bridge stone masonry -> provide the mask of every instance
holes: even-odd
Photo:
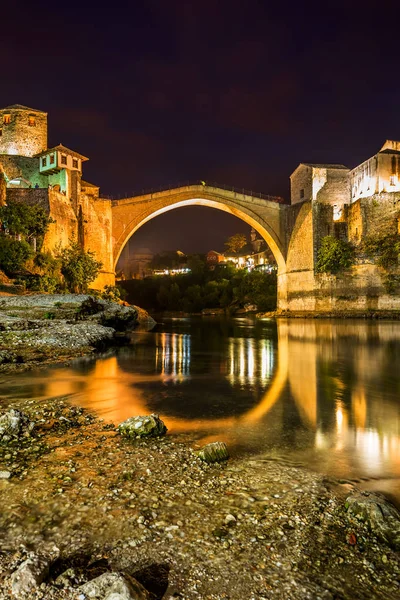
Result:
[[[285,206],[280,203],[281,199],[273,196],[268,200],[258,197],[209,185],[195,184],[149,194],[112,201],[113,258],[115,267],[125,245],[133,234],[147,221],[168,211],[177,208],[198,205],[225,211],[241,219],[256,229],[266,241],[271,249],[278,264],[279,290],[280,303],[285,301],[285,286],[283,281],[286,271],[286,261],[288,238],[288,231]]]
[[[318,251],[325,235],[347,240],[359,248],[366,236],[397,233],[399,229],[400,207],[400,142],[388,140],[376,154],[352,170],[343,165],[301,163],[291,175],[291,204],[285,204],[280,198],[231,189],[201,182],[162,191],[113,200],[101,196],[99,187],[82,180],[82,164],[88,158],[60,144],[53,148],[47,148],[47,113],[20,105],[13,105],[0,110],[0,203],[12,201],[28,204],[36,203],[42,205],[53,220],[44,239],[44,249],[54,252],[57,247],[68,245],[72,237],[79,241],[84,249],[93,251],[103,267],[93,286],[100,289],[115,282],[115,271],[118,258],[129,239],[143,224],[167,211],[186,206],[199,205],[225,211],[238,217],[257,230],[271,248],[278,265],[278,309],[282,311],[305,312],[366,311],[400,311],[400,268],[392,267],[389,272],[359,252],[355,266],[337,276],[318,273],[316,268]]]

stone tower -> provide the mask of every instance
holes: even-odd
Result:
[[[47,149],[47,113],[21,105],[17,104],[0,109],[0,154],[24,156],[25,157],[31,157]]]

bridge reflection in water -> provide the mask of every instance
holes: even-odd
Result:
[[[257,324],[253,329],[208,339],[200,323],[196,332],[189,327],[185,332],[136,334],[137,344],[131,349],[124,349],[116,356],[77,363],[75,367],[51,370],[51,377],[19,373],[18,385],[26,385],[28,379],[36,384],[35,395],[46,397],[65,395],[117,423],[132,415],[158,410],[172,432],[183,432],[204,440],[223,439],[239,451],[268,452],[276,455],[289,454],[316,468],[345,477],[358,475],[400,477],[400,404],[398,398],[400,375],[396,370],[400,355],[400,323],[389,322],[309,321],[280,319],[276,323]],[[191,413],[190,396],[200,408],[198,414]],[[224,410],[217,410],[219,401]],[[202,403],[208,408],[201,410]]]

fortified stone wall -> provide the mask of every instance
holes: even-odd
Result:
[[[314,169],[314,174],[313,185],[314,191],[313,198],[319,202],[326,203],[340,207],[349,202],[350,196],[350,182],[348,176],[348,170],[344,169]],[[316,181],[318,177],[320,181]]]
[[[98,277],[92,286],[101,290],[105,285],[113,285],[115,281],[113,266],[111,201],[97,198],[87,194],[81,196],[80,206],[82,210],[76,214],[70,200],[64,195],[52,189],[17,189],[7,188],[7,201],[13,201],[28,205],[38,205],[44,208],[54,222],[50,224],[43,242],[43,250],[53,252],[58,248],[69,246],[71,240],[79,240],[80,226],[83,227],[83,238],[85,250],[90,250],[94,252],[97,258],[103,265]]]
[[[373,197],[362,199],[346,207],[343,219],[339,222],[333,221],[333,207],[319,202],[306,202],[296,206],[301,208],[297,213],[291,212],[292,223],[288,222],[288,228],[293,230],[288,250],[286,279],[287,285],[287,308],[291,311],[354,311],[400,310],[400,301],[399,290],[396,282],[400,277],[400,268],[392,268],[389,272],[375,264],[372,259],[359,255],[358,262],[351,269],[336,276],[316,272],[317,253],[323,237],[330,235],[351,241],[357,245],[368,235],[395,233],[399,229],[400,194],[380,194]],[[390,278],[395,281],[395,286],[387,285]]]
[[[103,264],[98,277],[92,286],[98,289],[102,289],[105,285],[115,285],[115,273],[113,261],[112,215],[111,212],[111,201],[106,199],[94,198],[87,194],[81,194],[81,201],[83,221],[84,241],[84,249],[95,252],[97,260]]]

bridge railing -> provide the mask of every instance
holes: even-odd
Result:
[[[239,194],[246,195],[265,200],[282,204],[286,203],[282,197],[265,194],[261,192],[257,192],[243,188],[238,188],[230,185],[207,181],[198,180],[196,181],[191,181],[181,182],[170,185],[161,186],[157,188],[139,189],[132,191],[134,192],[115,195],[110,195],[100,194],[101,198],[112,200],[117,200],[121,199],[154,194],[178,188],[194,186],[201,186],[209,188],[211,187],[233,192]]]

